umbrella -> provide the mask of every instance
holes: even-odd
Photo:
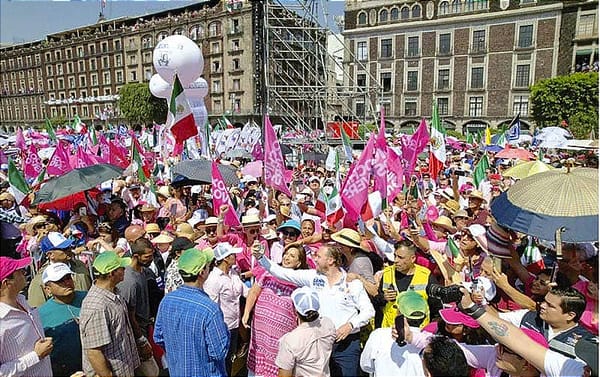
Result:
[[[252,155],[244,149],[239,148],[232,150],[228,151],[225,155],[225,157],[232,159],[238,158],[251,159]]]
[[[176,186],[202,184],[208,184],[212,183],[212,161],[200,159],[195,160],[185,160],[172,167],[172,173],[176,176],[178,175],[184,177],[173,183]],[[239,184],[239,179],[236,173],[236,169],[228,165],[218,164],[218,168],[226,185],[230,186]],[[187,180],[183,180],[183,178],[187,178]]]
[[[506,147],[495,155],[496,158],[503,158],[514,159],[529,160],[534,159],[537,157],[527,149]]]
[[[53,202],[70,195],[78,193],[95,187],[106,181],[113,179],[122,175],[124,169],[108,164],[96,164],[90,166],[74,169],[58,177],[54,177],[41,186],[40,190],[36,194],[32,204],[37,204]]]
[[[263,166],[263,162],[261,161],[255,161],[247,163],[244,167],[242,167],[241,171],[243,175],[249,175],[254,177],[257,178],[262,176]]]
[[[282,154],[291,154],[292,152],[292,150],[290,146],[284,144],[280,144],[280,147]]]
[[[313,151],[303,152],[303,159],[306,161],[324,161],[326,160],[327,156],[326,154]]]
[[[495,145],[488,145],[481,148],[485,151],[491,152],[495,153],[501,151],[503,148],[501,146]]]
[[[555,230],[561,227],[566,228],[561,238],[565,242],[592,242],[598,240],[598,170],[587,168],[575,168],[571,169],[557,169],[543,172],[516,182],[509,190],[503,193],[493,201],[491,207],[492,213],[499,225],[545,240],[551,241],[555,239]]]
[[[538,160],[534,160],[536,161],[523,162],[506,170],[506,171],[501,174],[504,176],[511,177],[517,179],[523,179],[542,172],[548,171],[554,169],[552,166],[546,164]]]
[[[560,148],[568,143],[568,141],[566,137],[556,134],[547,134],[542,140],[541,138],[542,142],[537,146],[540,148]]]
[[[562,137],[563,138],[567,138],[572,137],[571,133],[567,129],[559,127],[547,127],[541,129],[536,137],[537,139],[542,140],[556,136]]]

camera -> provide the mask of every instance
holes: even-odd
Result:
[[[466,176],[466,172],[462,170],[455,170],[454,173],[457,176]]]
[[[433,297],[440,299],[444,303],[451,303],[461,301],[463,294],[460,289],[462,287],[459,285],[452,285],[447,287],[437,284],[429,284],[426,288],[426,292],[428,296]]]

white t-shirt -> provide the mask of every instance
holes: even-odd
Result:
[[[400,347],[393,339],[391,333],[392,328],[380,328],[375,330],[371,333],[362,353],[360,360],[360,365],[362,370],[375,376],[425,376],[423,365],[419,354],[420,349],[410,344]],[[412,330],[417,332],[420,330],[412,328]]]
[[[544,372],[547,377],[579,377],[583,376],[585,363],[579,360],[569,358],[559,353],[547,349],[544,359]]]

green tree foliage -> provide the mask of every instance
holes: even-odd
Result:
[[[153,96],[150,91],[148,83],[132,83],[124,86],[120,89],[119,109],[122,115],[129,123],[150,123],[150,122],[165,123],[168,107],[165,99],[161,99]]]
[[[559,126],[563,120],[567,122],[570,130],[576,138],[587,138],[591,130],[598,128],[598,72],[579,73],[542,80],[530,87],[532,108],[531,114],[533,119],[539,127]]]

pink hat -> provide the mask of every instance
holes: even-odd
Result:
[[[7,257],[0,257],[0,282],[2,281],[12,274],[13,272],[24,268],[31,264],[31,258],[29,257],[24,258],[20,259],[14,259]]]
[[[472,318],[461,312],[456,308],[448,308],[439,311],[440,316],[447,324],[456,325],[464,325],[471,328],[479,328],[480,326],[478,322]]]

